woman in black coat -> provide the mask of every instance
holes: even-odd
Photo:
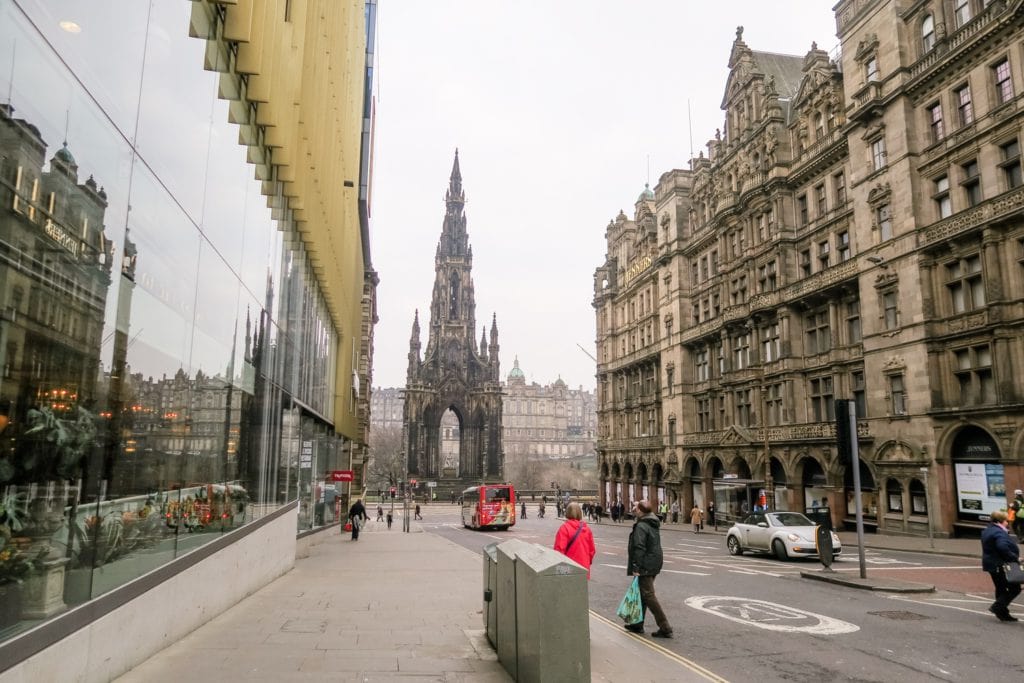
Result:
[[[358,540],[360,526],[368,519],[365,507],[360,499],[356,499],[349,511],[348,515],[348,519],[352,526],[351,533],[351,538],[353,541]]]
[[[1009,613],[1009,605],[1021,592],[1021,585],[1017,583],[1008,583],[1003,568],[1003,564],[1019,562],[1019,551],[1016,541],[1012,539],[1007,530],[1007,513],[998,509],[990,514],[991,523],[981,534],[982,556],[982,568],[991,575],[995,590],[995,601],[989,608],[1001,621],[1012,622],[1019,621]]]

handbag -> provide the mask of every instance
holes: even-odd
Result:
[[[571,539],[568,543],[566,547],[565,552],[567,554],[569,550],[582,531],[583,526],[583,522],[581,521],[575,533]]]
[[[621,602],[617,610],[617,614],[628,625],[639,623],[643,621],[644,616],[639,587],[639,577],[634,577]]]
[[[347,522],[344,526],[344,532],[348,532],[352,531],[352,524],[351,522]]]
[[[1018,584],[1024,583],[1024,568],[1019,561],[1003,564],[1003,570],[1007,583]]]

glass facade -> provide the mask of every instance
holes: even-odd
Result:
[[[298,500],[300,529],[331,522],[347,500],[323,476],[344,466],[347,448],[332,426],[339,341],[308,257],[275,178],[257,178],[229,109],[241,103],[224,99],[225,75],[203,69],[220,56],[207,41],[189,37],[192,3],[110,0],[79,9],[79,3],[45,0],[0,0],[0,641],[138,577],[232,529]]]

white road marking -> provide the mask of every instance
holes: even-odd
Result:
[[[989,614],[987,608],[983,610],[968,609],[963,607],[927,601],[896,595],[889,595],[890,599],[913,603],[923,605],[934,606],[981,615]],[[987,598],[986,600],[978,602],[988,602]]]
[[[756,599],[731,596],[693,596],[685,600],[685,604],[695,609],[739,623],[771,631],[808,633],[818,635],[837,635],[859,631],[859,626],[837,619],[788,606]]]
[[[667,569],[663,569],[661,573],[671,573],[688,575],[697,576],[710,576],[709,573],[698,572],[694,572],[678,570]]]

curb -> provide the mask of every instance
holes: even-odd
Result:
[[[801,571],[799,575],[803,578],[820,581],[855,588],[880,592],[901,593],[928,593],[935,592],[934,585],[897,581],[885,580],[881,581],[857,578],[845,578],[835,572],[811,571]]]

